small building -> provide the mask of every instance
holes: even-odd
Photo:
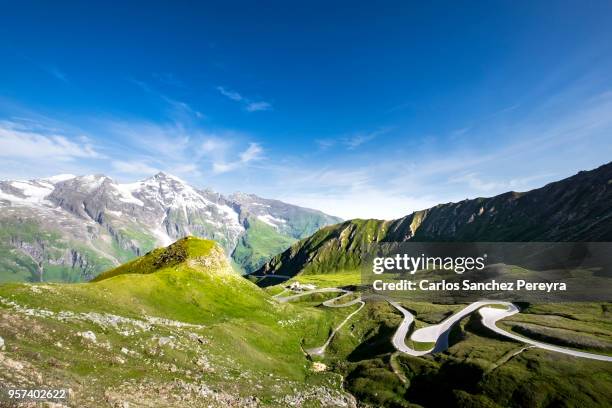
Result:
[[[291,283],[288,287],[288,289],[296,291],[307,291],[316,289],[316,285],[310,284],[301,284],[301,283],[296,281],[296,282]]]

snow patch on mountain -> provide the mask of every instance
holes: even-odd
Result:
[[[106,176],[94,175],[84,176],[74,179],[79,181],[81,186],[85,188],[89,193],[99,188],[103,184],[105,180],[110,180]]]
[[[53,185],[43,181],[31,180],[33,181],[19,181],[5,182],[0,185],[0,199],[6,200],[15,205],[50,205],[51,203],[45,199],[53,190]]]
[[[266,215],[258,215],[257,218],[261,221],[276,228],[281,224],[287,223],[286,222],[286,220],[278,218],[275,217],[269,214],[264,214]]]
[[[22,256],[34,259],[38,265],[59,265],[89,279],[109,264],[91,254],[112,260],[114,264],[129,258],[129,254],[140,255],[157,246],[165,246],[187,235],[216,240],[223,246],[228,256],[232,256],[238,245],[249,245],[249,237],[244,235],[249,226],[248,219],[257,219],[273,227],[279,235],[296,239],[337,220],[325,214],[248,194],[227,197],[213,191],[194,188],[178,178],[162,173],[134,183],[118,183],[103,175],[74,176],[66,174],[31,181],[0,181],[0,229],[5,225],[18,226],[27,221],[37,232],[32,241],[25,242],[21,236],[10,236],[0,243],[15,249],[15,258]],[[257,267],[251,259],[241,258],[242,266]],[[306,217],[313,217],[305,230],[303,221]],[[34,277],[44,276],[43,271]]]
[[[144,203],[140,200],[133,196],[132,191],[129,184],[114,184],[114,186],[118,195],[119,200],[125,203],[134,204],[141,206],[144,206]]]

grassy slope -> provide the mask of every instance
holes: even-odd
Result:
[[[118,267],[107,271],[97,276],[93,281],[95,282],[104,280],[114,276],[125,274],[146,274],[159,271],[161,269],[177,265],[184,262],[190,258],[194,259],[200,257],[208,257],[216,246],[214,242],[209,240],[204,240],[191,237],[186,237],[167,247],[163,248],[158,248],[148,253],[144,256],[137,258]]]
[[[296,240],[293,238],[281,234],[273,227],[254,218],[247,219],[247,228],[245,234],[240,238],[232,255],[234,261],[243,267],[247,274],[256,270],[274,255],[283,251],[292,245]]]
[[[9,242],[13,241],[20,242],[33,247],[38,246],[44,246],[47,256],[42,262],[43,276],[44,281],[51,282],[78,282],[83,280],[82,271],[74,268],[70,265],[59,265],[49,261],[49,257],[60,258],[69,246],[73,248],[91,264],[87,272],[94,275],[113,266],[112,261],[102,256],[91,248],[79,242],[66,243],[56,231],[43,229],[38,223],[30,220],[1,219],[0,224],[0,283],[5,282],[27,281],[34,282],[40,281],[39,268],[36,261],[24,252],[15,248]]]
[[[54,284],[40,285],[11,284],[0,286],[0,297],[32,310],[47,310],[54,313],[70,312],[84,318],[59,320],[55,317],[29,316],[7,304],[0,304],[0,334],[7,343],[7,356],[23,365],[22,374],[35,384],[38,375],[45,379],[45,384],[57,383],[74,387],[83,406],[88,406],[87,398],[101,399],[113,389],[121,400],[139,401],[134,393],[135,385],[154,384],[158,387],[174,387],[175,379],[206,386],[232,398],[255,396],[267,405],[284,406],[281,399],[288,395],[306,395],[318,386],[340,395],[338,377],[330,373],[313,373],[301,349],[301,343],[323,344],[333,324],[341,319],[348,311],[331,311],[291,304],[276,304],[266,292],[234,273],[228,265],[220,266],[209,260],[216,247],[209,241],[187,239],[166,251],[155,251],[123,267],[113,270],[94,283],[67,285]],[[122,317],[143,320],[143,316],[152,316],[198,325],[184,328],[159,324],[150,330],[96,323],[91,320],[92,313],[117,315]],[[89,344],[76,334],[86,330],[92,330],[97,336],[97,344]],[[157,338],[173,336],[172,347],[158,345]],[[1,370],[4,382],[14,381],[17,374]],[[211,367],[204,369],[195,362],[204,358]],[[120,353],[122,348],[135,351],[138,355]],[[37,336],[23,336],[24,331],[35,332]],[[183,253],[187,252],[186,261],[178,262]],[[120,333],[125,330],[135,332],[127,336]],[[212,396],[206,402],[215,403]],[[310,399],[320,398],[311,394]]]

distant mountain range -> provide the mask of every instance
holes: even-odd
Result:
[[[547,241],[612,241],[612,162],[591,171],[582,171],[571,177],[528,192],[509,192],[490,198],[477,198],[454,203],[441,204],[425,210],[415,212],[402,218],[389,221],[356,219],[323,228],[311,236],[295,244],[289,249],[271,259],[255,275],[272,274],[292,276],[298,273],[324,273],[345,270],[354,270],[360,266],[363,245],[380,242],[429,241],[503,242]]]
[[[156,247],[165,246],[187,235],[216,240],[232,258],[237,268],[247,272],[254,271],[272,256],[284,250],[297,240],[309,236],[323,226],[342,221],[318,211],[263,198],[250,194],[237,193],[227,197],[213,191],[196,189],[176,177],[163,173],[135,183],[121,184],[103,175],[74,176],[64,175],[29,181],[0,181],[0,281],[78,281],[87,280],[106,270],[146,253]]]

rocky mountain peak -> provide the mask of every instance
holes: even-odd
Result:
[[[163,183],[176,183],[180,184],[187,185],[187,183],[178,177],[161,171],[148,178],[147,180],[154,180]]]
[[[53,278],[57,280],[80,280],[93,277],[99,272],[143,254],[161,245],[166,246],[188,235],[214,240],[246,270],[252,271],[271,256],[285,249],[296,239],[312,233],[322,226],[338,221],[334,218],[318,212],[243,193],[249,200],[237,200],[212,191],[195,188],[179,178],[161,171],[150,177],[133,183],[119,183],[102,174],[80,176],[58,175],[43,179],[26,181],[0,181],[0,228],[8,232],[0,237],[0,247],[14,249],[6,259],[0,259],[0,267],[17,271],[15,276],[33,276],[37,281],[50,279],[48,270],[60,270],[62,275]]]

